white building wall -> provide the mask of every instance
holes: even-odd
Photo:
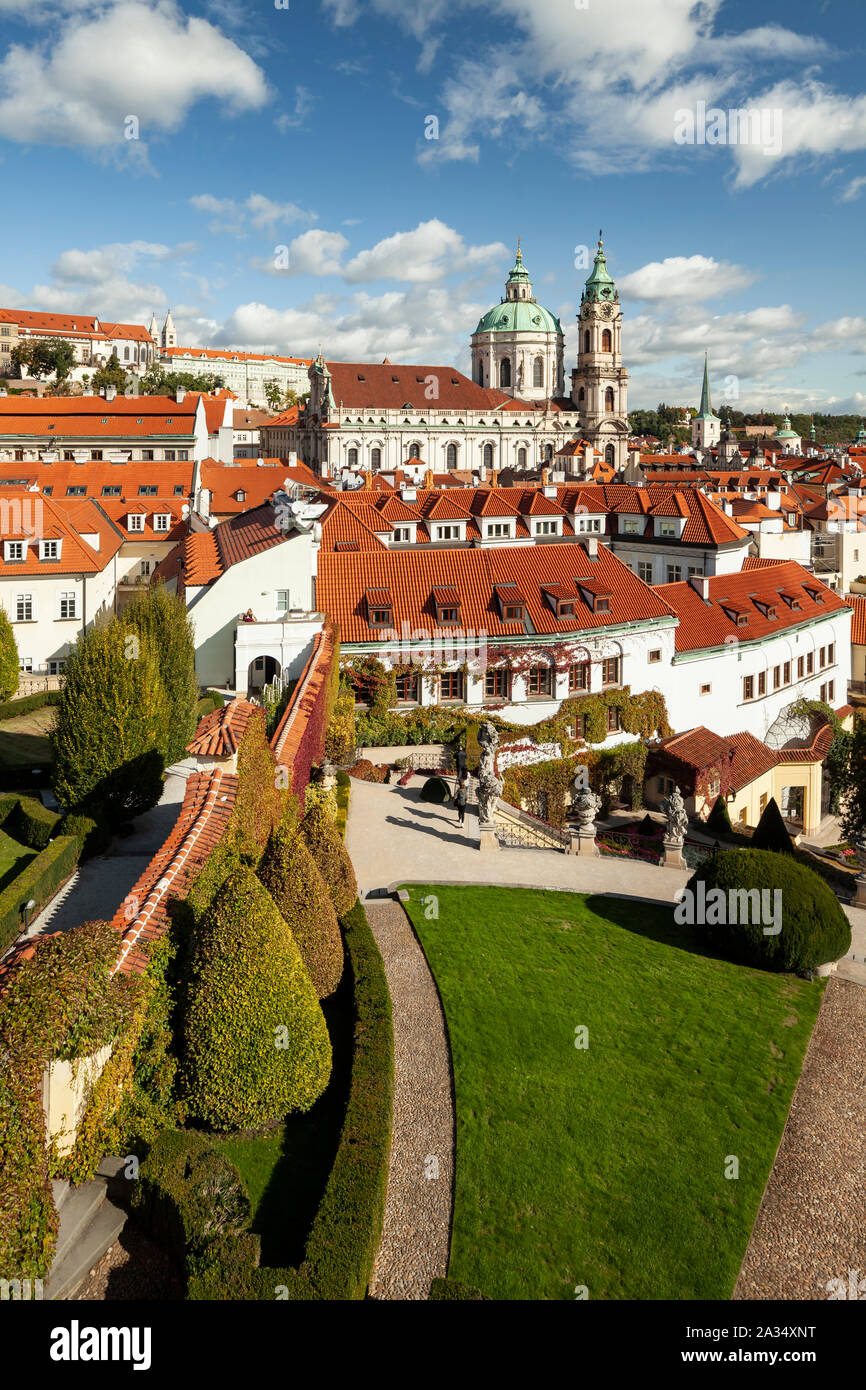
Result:
[[[664,671],[659,684],[664,691],[671,724],[676,732],[702,725],[723,736],[746,729],[762,740],[782,711],[799,698],[819,699],[822,686],[834,682],[833,705],[838,708],[847,701],[847,684],[850,677],[850,610],[843,610],[805,628],[794,629],[752,644],[733,640],[724,650],[702,651],[694,654],[682,653]],[[791,662],[791,683],[775,691],[773,676],[775,666],[784,667],[785,662]],[[814,674],[797,679],[797,659],[813,653]],[[818,662],[821,647],[825,648],[835,643],[834,665],[819,669]],[[751,701],[743,698],[743,678],[753,676],[756,695]],[[758,674],[765,673],[767,694],[757,697]],[[702,695],[701,687],[708,684],[710,692]]]
[[[249,656],[270,655],[280,659],[278,651],[269,647],[276,640],[271,628],[278,620],[277,591],[288,590],[289,607],[311,612],[314,607],[311,577],[313,573],[312,538],[308,533],[294,533],[281,544],[233,565],[212,585],[187,591],[187,601],[195,632],[197,678],[200,684],[236,687],[235,629],[244,627],[240,640],[245,650],[257,641],[262,647]],[[239,616],[251,608],[257,623],[240,625]],[[245,676],[239,688],[247,689]]]

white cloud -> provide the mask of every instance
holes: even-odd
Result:
[[[841,194],[840,201],[852,201],[856,199],[866,185],[866,176],[858,176],[851,180]]]
[[[293,203],[278,203],[264,195],[252,192],[243,203],[230,198],[219,198],[212,194],[205,193],[191,196],[188,201],[195,210],[210,216],[209,229],[214,232],[227,232],[237,236],[244,236],[248,229],[272,232],[276,226],[315,220],[316,214],[305,210]]]
[[[621,293],[643,301],[692,302],[710,299],[742,289],[755,281],[755,274],[740,266],[718,261],[711,257],[696,254],[691,256],[669,257],[660,262],[652,262],[624,276],[618,277],[617,283]]]
[[[283,133],[290,129],[298,128],[304,125],[315,104],[315,99],[311,91],[303,85],[297,85],[295,89],[295,101],[293,114],[283,113],[276,118],[274,123],[278,130]]]
[[[434,281],[454,272],[490,263],[508,255],[506,247],[501,243],[466,247],[461,235],[438,219],[430,219],[410,231],[396,233],[357,255],[345,266],[344,275],[347,281],[354,282],[390,278],[417,283]]]
[[[54,278],[64,283],[87,283],[100,284],[119,272],[127,273],[142,260],[166,261],[193,253],[196,248],[194,243],[183,243],[173,247],[157,243],[135,241],[127,243],[115,243],[85,251],[78,249],[64,250],[50,268],[50,272]]]
[[[137,141],[125,139],[124,122],[129,115],[137,117],[142,144],[155,132],[160,134],[179,129],[198,100],[215,97],[231,113],[262,107],[269,95],[263,71],[240,47],[203,18],[185,16],[172,0],[116,0],[90,15],[70,14],[48,40],[28,47],[23,44],[11,44],[0,65],[0,136],[16,141],[90,147],[123,146],[135,157]]]
[[[342,270],[342,257],[349,244],[348,240],[342,234],[319,229],[310,229],[292,240],[289,246],[288,273],[292,275],[310,274],[319,276],[340,274]]]
[[[758,145],[740,144],[731,147],[736,169],[736,186],[750,187],[772,172],[778,161],[790,162],[802,157],[813,158],[837,152],[853,152],[866,149],[866,95],[851,96],[835,92],[815,80],[803,81],[788,80],[777,84],[746,104],[764,109],[781,111],[781,146],[778,156],[768,158]]]

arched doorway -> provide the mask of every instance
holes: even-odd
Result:
[[[255,657],[248,665],[248,691],[253,692],[261,691],[262,687],[271,682],[279,676],[281,669],[280,662],[271,656],[262,655]]]

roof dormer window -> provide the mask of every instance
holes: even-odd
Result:
[[[393,627],[393,604],[389,588],[374,588],[367,590],[365,595],[368,621],[370,627],[378,629]]]
[[[129,532],[143,532],[145,524],[145,516],[141,513],[129,513],[127,520],[127,528]]]
[[[433,601],[435,608],[437,625],[458,625],[460,621],[460,599],[456,588],[446,585],[433,588]]]
[[[59,538],[57,539],[44,539],[40,541],[40,561],[56,561],[61,558],[62,542]]]
[[[20,563],[24,561],[26,557],[26,542],[19,540],[15,541],[6,541],[4,545],[4,557],[6,562],[13,563]]]

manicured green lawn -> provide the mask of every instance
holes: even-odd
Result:
[[[590,1299],[719,1299],[731,1295],[781,1133],[821,998],[821,985],[752,970],[698,954],[688,927],[677,927],[669,910],[610,898],[499,888],[452,888],[412,886],[407,909],[430,962],[446,1012],[455,1076],[457,1131],[455,1203],[449,1276],[497,1299],[575,1299],[577,1286],[586,1286]],[[576,1048],[576,1027],[588,1028],[588,1048]],[[739,1178],[725,1178],[731,1155],[739,1161]],[[428,915],[433,905],[419,901],[431,893],[438,899],[438,919]]]
[[[311,1223],[317,1212],[333,1162],[342,1128],[350,1079],[353,1020],[353,1001],[351,975],[348,967],[336,994],[322,1002],[333,1049],[333,1068],[328,1088],[306,1115],[290,1115],[281,1127],[261,1137],[240,1137],[215,1141],[229,1159],[237,1165],[246,1184],[254,1214],[251,1228],[261,1237],[261,1263],[266,1266],[299,1265]]]
[[[50,765],[52,757],[49,735],[56,721],[57,709],[53,706],[46,706],[0,722],[0,765],[11,768],[45,766]]]
[[[37,851],[21,844],[0,828],[0,890],[15,878],[29,860],[35,857]]]

